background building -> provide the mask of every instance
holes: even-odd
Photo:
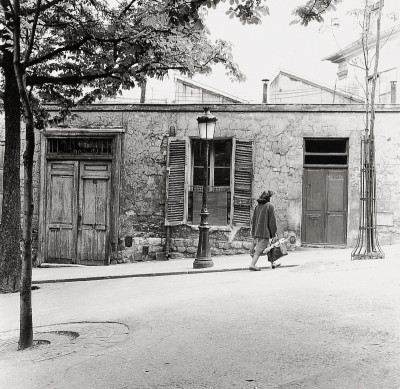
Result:
[[[400,24],[394,27],[386,30],[381,33],[379,57],[379,65],[376,96],[376,102],[383,104],[395,104],[399,102],[400,95],[397,87],[400,65]],[[337,73],[337,89],[346,93],[357,95],[365,99],[365,76],[363,51],[360,39],[348,46],[324,58],[324,60],[337,64],[338,68]],[[370,39],[369,44],[369,50],[374,53],[376,42],[376,37]],[[370,55],[370,75],[373,74],[375,56]]]

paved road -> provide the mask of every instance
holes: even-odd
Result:
[[[258,272],[238,271],[234,272],[52,284],[45,284],[33,293],[35,337],[53,342],[24,352],[15,352],[15,330],[18,326],[18,295],[0,295],[0,389],[39,388],[111,388],[241,388],[245,389],[266,388],[394,388],[400,388],[400,261],[392,258],[378,261],[330,261],[324,264],[323,259],[287,268]]]

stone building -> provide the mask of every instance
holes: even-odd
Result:
[[[73,119],[61,126],[49,128],[37,136],[35,180],[35,218],[34,229],[37,252],[36,262],[74,262],[84,264],[101,264],[148,259],[183,258],[194,257],[197,248],[199,215],[201,199],[201,178],[203,145],[199,139],[196,118],[204,112],[202,105],[96,105],[75,110]],[[211,105],[211,112],[218,118],[215,136],[210,153],[210,183],[209,206],[211,230],[210,238],[213,255],[244,253],[249,249],[249,224],[252,210],[260,193],[267,188],[275,192],[272,201],[276,208],[279,236],[289,234],[293,245],[303,245],[345,247],[354,245],[358,233],[360,162],[360,142],[364,127],[364,107],[360,105],[231,105]],[[398,173],[400,157],[400,106],[377,106],[376,133],[376,151],[379,231],[381,245],[400,242],[400,177]]]

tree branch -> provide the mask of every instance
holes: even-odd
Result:
[[[85,36],[82,40],[71,45],[67,45],[63,47],[61,47],[55,50],[54,51],[40,57],[38,57],[25,64],[25,67],[28,67],[33,66],[51,59],[62,53],[66,51],[70,51],[78,49],[82,46],[87,42],[93,38],[89,36]]]
[[[101,73],[81,75],[61,76],[43,76],[33,75],[27,76],[26,81],[27,85],[34,86],[38,86],[46,84],[69,85],[77,84],[83,81],[92,81],[103,78],[109,77],[116,73],[115,69],[105,72]]]
[[[41,13],[47,10],[53,6],[63,2],[65,0],[52,0],[54,1],[50,1],[40,7],[38,11]],[[37,7],[30,9],[26,9],[25,12],[26,15],[31,15],[36,13],[37,11]]]
[[[37,3],[36,10],[31,33],[28,46],[26,52],[24,60],[25,64],[29,59],[32,52],[33,47],[35,39],[36,30],[40,11],[39,9],[41,4],[41,0],[37,0]]]

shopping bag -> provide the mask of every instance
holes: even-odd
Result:
[[[287,239],[283,238],[279,239],[281,240],[277,240],[272,243],[271,244],[265,251],[267,251],[268,261],[272,263],[274,262],[283,256],[287,255],[288,253],[285,243],[287,242]]]

